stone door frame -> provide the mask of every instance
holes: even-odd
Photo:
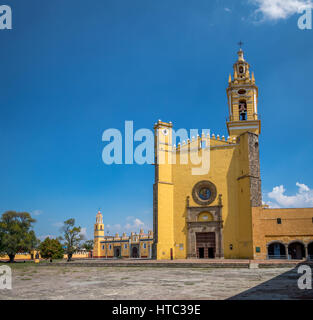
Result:
[[[223,231],[222,208],[222,204],[217,206],[211,206],[191,207],[187,206],[187,218],[186,216],[187,224],[187,258],[197,258],[196,243],[196,233],[207,232],[214,232],[215,236],[216,248],[215,257],[220,259],[224,258],[223,241]],[[207,212],[211,213],[213,217],[213,221],[197,221],[198,215],[203,212]]]

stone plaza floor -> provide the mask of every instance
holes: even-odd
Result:
[[[299,290],[297,283],[300,276],[297,272],[297,267],[293,266],[280,268],[261,268],[257,269],[241,268],[217,268],[213,267],[207,268],[184,268],[161,266],[163,267],[131,266],[82,266],[60,263],[51,265],[28,263],[17,263],[12,265],[13,281],[11,290],[0,290],[0,299],[96,299],[113,300],[117,299],[146,300],[174,300],[179,299],[188,300],[192,299],[196,300],[209,299],[215,300],[222,299],[247,299],[251,300],[268,299],[313,299],[313,290]]]

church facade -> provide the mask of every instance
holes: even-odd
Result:
[[[262,204],[259,146],[259,136],[261,132],[261,123],[258,112],[258,90],[249,63],[245,61],[243,52],[240,48],[237,60],[233,67],[233,76],[229,76],[228,87],[226,91],[228,100],[228,118],[226,124],[229,136],[228,138],[207,134],[189,139],[175,146],[177,136],[171,123],[159,121],[155,124],[155,182],[153,188],[153,215],[154,233],[153,258],[160,259],[213,258],[234,258],[265,259],[269,258],[294,259],[313,258],[313,208],[301,209],[270,209]],[[190,156],[194,153],[201,157],[206,151],[210,158],[210,169],[206,175],[192,175],[193,163],[180,161],[186,153]]]
[[[139,235],[133,231],[129,237],[125,232],[121,235],[117,234],[114,236],[105,235],[103,220],[103,214],[99,211],[96,216],[96,222],[94,226],[94,239],[93,258],[152,258],[153,231],[148,231],[148,233],[144,233],[143,229],[140,229]]]

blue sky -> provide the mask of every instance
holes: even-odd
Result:
[[[274,206],[313,206],[313,150],[312,146],[313,92],[312,87],[313,65],[313,30],[301,30],[296,26],[299,15],[294,8],[303,0],[243,0],[239,1],[175,0],[152,1],[148,0],[121,1],[105,0],[76,1],[9,0],[13,13],[13,30],[0,30],[1,49],[0,54],[1,67],[0,142],[1,149],[0,212],[8,210],[27,211],[33,213],[37,221],[35,228],[37,236],[58,235],[61,221],[74,217],[90,239],[97,209],[101,208],[109,233],[136,230],[141,226],[147,229],[152,227],[152,187],[155,169],[150,165],[125,165],[107,166],[102,162],[101,155],[104,144],[100,139],[104,130],[110,128],[123,129],[125,120],[134,120],[134,129],[151,128],[157,120],[172,121],[175,128],[208,128],[216,134],[226,135],[227,100],[225,91],[229,74],[236,59],[238,41],[243,40],[246,60],[251,64],[259,90],[259,111],[262,121],[262,133],[260,137],[263,198]]]

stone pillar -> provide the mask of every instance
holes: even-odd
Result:
[[[285,247],[287,259],[288,261],[289,259],[288,246],[289,248],[288,244],[285,244]]]
[[[195,258],[197,257],[196,248],[196,241],[195,234],[192,230],[188,230],[188,243],[187,258]]]
[[[308,249],[308,244],[305,244],[305,257],[308,261],[309,258]]]
[[[223,239],[223,227],[222,223],[224,222],[220,221],[220,224],[218,230],[216,230],[217,235],[218,233],[219,243],[219,247],[220,245],[219,252],[219,257],[217,258],[223,259],[224,257]]]

